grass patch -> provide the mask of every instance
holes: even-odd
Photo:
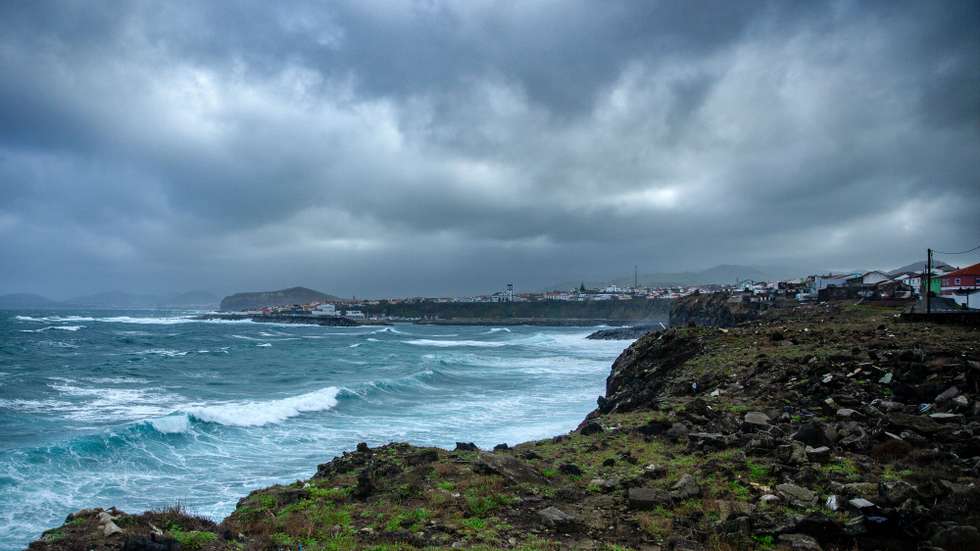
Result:
[[[769,469],[767,466],[751,461],[747,461],[746,466],[750,479],[757,482],[767,479],[769,476]]]
[[[191,531],[185,531],[176,525],[171,525],[168,530],[171,536],[180,544],[181,548],[191,551],[196,551],[201,549],[207,544],[217,540],[217,534],[212,532],[195,530]]]

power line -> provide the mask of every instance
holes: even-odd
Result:
[[[957,252],[947,252],[943,251],[933,250],[934,253],[949,255],[966,254],[975,251],[980,250],[980,245],[968,250]]]

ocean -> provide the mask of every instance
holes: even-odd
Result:
[[[429,326],[408,325],[347,328],[256,323],[249,321],[196,321],[185,311],[99,311],[30,312],[0,311],[0,550],[22,549],[45,529],[60,525],[68,513],[82,508],[116,506],[131,513],[180,503],[192,512],[222,520],[250,490],[311,477],[318,465],[363,441],[373,446],[395,441],[452,448],[457,441],[474,442],[484,448],[553,436],[573,429],[596,404],[611,364],[628,342],[585,340],[593,328]]]

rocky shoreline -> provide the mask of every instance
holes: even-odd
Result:
[[[604,550],[795,549],[980,550],[980,350],[980,332],[975,328],[902,323],[895,308],[831,303],[766,309],[743,321],[726,319],[728,328],[684,326],[646,334],[625,350],[612,366],[604,397],[575,431],[555,438],[485,451],[463,442],[451,451],[395,443],[373,449],[363,444],[320,466],[310,479],[251,492],[221,524],[189,515],[178,508],[133,515],[114,510],[81,510],[31,544],[30,550],[100,550],[367,549],[378,550],[441,549]]]
[[[249,320],[261,323],[278,323],[348,327],[364,325],[390,325],[390,323],[373,320],[355,320],[341,316],[327,316],[256,314],[224,313],[209,313],[195,316],[195,320],[217,320],[232,321]]]

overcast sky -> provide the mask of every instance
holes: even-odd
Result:
[[[227,292],[304,285],[341,295],[449,294],[493,290],[512,280],[524,289],[564,281],[647,272],[705,268],[719,263],[812,267],[892,267],[923,258],[925,248],[964,249],[980,243],[980,1],[853,2],[442,1],[225,2],[10,1],[0,2],[0,292],[37,292],[57,298],[98,291],[166,292],[199,289]]]

